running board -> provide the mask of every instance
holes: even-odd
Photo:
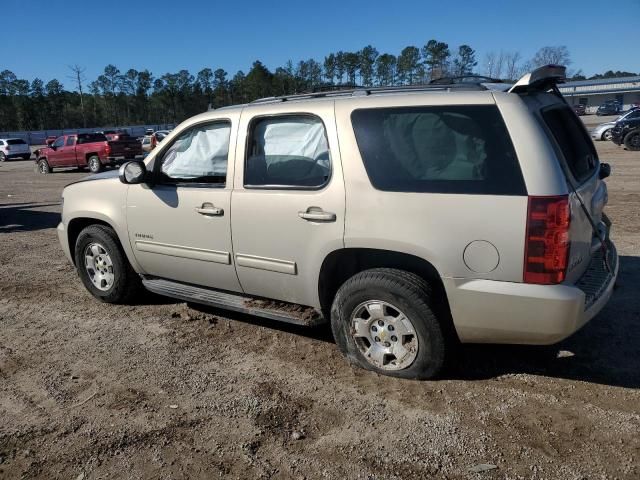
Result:
[[[278,321],[307,326],[314,326],[325,322],[323,318],[314,308],[290,303],[258,298],[200,287],[164,279],[143,277],[142,281],[144,286],[150,291],[157,294],[187,301],[258,316]]]

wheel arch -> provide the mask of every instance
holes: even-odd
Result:
[[[73,218],[68,221],[67,228],[67,239],[72,259],[75,266],[75,258],[74,254],[76,241],[81,231],[85,228],[91,225],[102,225],[108,227],[114,231],[117,240],[124,252],[127,259],[136,272],[140,272],[140,268],[135,259],[132,253],[128,239],[122,237],[115,225],[110,219],[84,215]]]
[[[440,274],[432,263],[418,256],[397,251],[369,248],[345,248],[333,251],[326,256],[321,266],[318,283],[318,297],[324,317],[329,318],[332,302],[340,286],[352,276],[362,271],[374,268],[393,268],[410,272],[419,276],[428,282],[433,289],[434,295],[438,300],[438,316],[443,322],[443,326],[447,332],[457,338],[445,289]]]
[[[96,156],[100,161],[102,164],[102,160],[99,155],[98,152],[90,152],[85,154],[85,162],[88,166],[88,162],[91,157]]]

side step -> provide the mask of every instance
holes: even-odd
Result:
[[[253,297],[210,289],[164,279],[147,277],[143,277],[142,281],[144,286],[150,291],[154,293],[178,299],[262,317],[273,320],[307,326],[314,326],[325,322],[323,316],[313,308],[290,303]]]

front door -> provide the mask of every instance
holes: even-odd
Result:
[[[232,291],[241,291],[232,261],[232,252],[230,222],[230,206],[233,172],[233,156],[229,160],[229,144],[235,144],[235,127],[229,119],[200,123],[186,128],[160,149],[152,160],[155,182],[153,186],[143,184],[130,186],[127,199],[127,216],[129,237],[137,261],[148,275]]]
[[[70,167],[77,166],[76,149],[76,137],[72,135],[73,136],[67,136],[64,145],[58,149],[58,158],[60,166],[66,166]]]
[[[313,114],[299,114],[287,104],[269,104],[245,110],[240,124],[238,146],[238,158],[232,198],[232,228],[237,273],[244,291],[249,294],[318,307],[318,275],[323,261],[327,254],[343,247],[345,204],[344,186],[335,125],[333,102],[324,102],[313,107]]]
[[[69,166],[68,161],[69,156],[68,149],[65,144],[67,137],[63,136],[59,136],[54,142],[51,146],[52,150],[48,156],[48,161],[51,167],[62,167]]]

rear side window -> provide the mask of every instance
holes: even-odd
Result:
[[[592,175],[597,168],[598,158],[594,147],[582,123],[570,108],[562,106],[549,108],[541,112],[542,117],[564,158],[566,165],[575,179],[581,183]]]
[[[515,152],[503,120],[496,107],[492,105],[476,105],[472,106],[441,106],[405,107],[355,110],[351,117],[356,138],[367,173],[373,186],[384,191],[485,194],[500,195],[526,195],[526,189]]]
[[[308,115],[289,115],[281,117],[258,118],[251,125],[245,169],[245,187],[315,189],[323,187],[329,180],[331,170],[329,150],[324,124],[319,118]]]
[[[77,138],[77,144],[84,144],[98,142],[103,142],[108,140],[104,134],[96,133],[91,134],[79,134]]]
[[[10,139],[12,140],[7,140],[7,144],[10,145],[23,145],[27,143],[24,140],[20,139]]]

